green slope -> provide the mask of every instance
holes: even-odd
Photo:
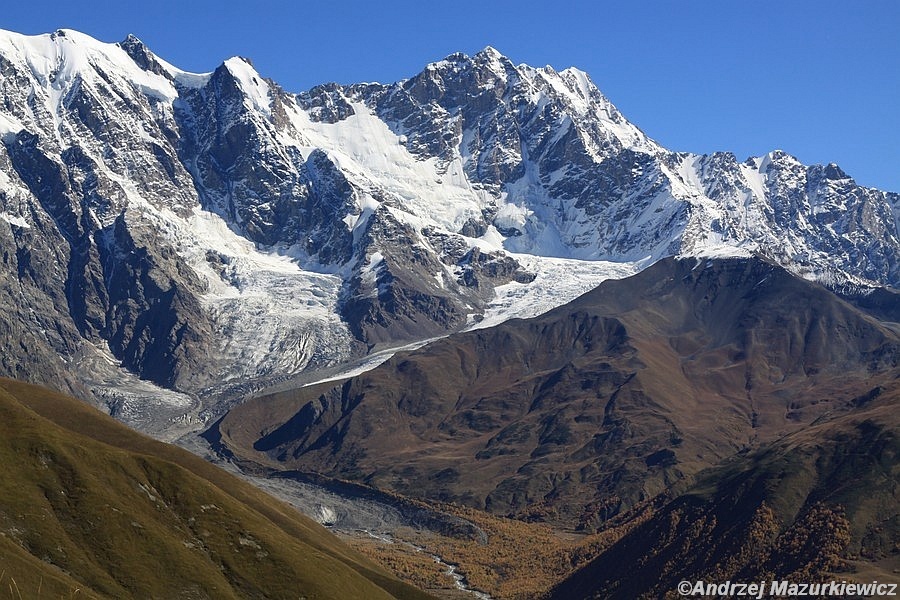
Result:
[[[429,598],[426,594],[403,584],[340,543],[324,528],[235,477],[178,448],[143,437],[84,404],[48,390],[0,378],[0,464],[5,465],[0,478],[0,598],[254,598]]]

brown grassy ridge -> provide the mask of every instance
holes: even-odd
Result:
[[[426,594],[398,580],[336,539],[326,530],[289,507],[231,475],[182,450],[141,436],[79,401],[37,387],[0,378],[0,463],[4,464],[0,494],[0,598],[282,598],[429,598]]]
[[[895,387],[864,402],[857,410],[821,422],[706,472],[695,484],[658,510],[654,516],[615,543],[557,587],[550,597],[556,599],[599,597],[614,599],[678,597],[675,591],[678,581],[737,581],[748,582],[778,580],[813,582],[835,580],[897,582],[900,571],[900,468],[900,433],[898,407],[900,388]]]

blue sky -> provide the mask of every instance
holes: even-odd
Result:
[[[259,71],[293,92],[324,82],[395,81],[415,74],[427,63],[457,51],[471,54],[490,44],[518,63],[582,68],[629,119],[668,148],[695,152],[734,151],[741,159],[780,147],[807,163],[835,162],[862,184],[900,192],[900,0],[784,0],[764,3],[745,0],[638,0],[615,2],[554,0],[480,3],[468,0],[441,2],[276,1],[236,2],[197,0],[155,0],[133,3],[90,0],[59,2],[29,0],[6,3],[0,16],[0,27],[34,35],[65,27],[77,29],[105,41],[119,41],[132,32],[159,55],[184,70],[209,71],[233,54],[250,57]]]

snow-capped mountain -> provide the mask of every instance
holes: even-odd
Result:
[[[628,275],[664,256],[761,253],[800,274],[827,282],[896,285],[900,280],[900,241],[897,229],[900,195],[859,187],[835,165],[807,167],[780,151],[742,162],[729,152],[703,156],[667,151],[626,120],[582,71],[518,66],[490,47],[471,57],[457,54],[427,66],[420,74],[395,84],[323,85],[299,94],[287,93],[241,58],[230,58],[210,74],[191,74],[164,62],[132,35],[119,44],[104,44],[73,30],[38,36],[0,32],[0,247],[2,372],[107,399],[127,419],[143,398],[158,391],[129,376],[200,396],[255,377],[277,378],[339,363],[379,344],[423,339],[463,327],[536,313],[567,301],[606,278]],[[184,397],[172,395],[173,413],[183,412]]]

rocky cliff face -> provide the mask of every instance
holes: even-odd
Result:
[[[900,196],[858,186],[835,165],[806,167],[782,151],[741,162],[728,153],[700,156],[666,151],[627,121],[582,71],[517,66],[490,47],[472,57],[456,54],[397,84],[325,85],[294,95],[258,74],[247,59],[230,58],[210,74],[191,74],[168,64],[131,36],[119,44],[103,44],[77,32],[63,30],[42,37],[0,33],[0,237],[2,241],[3,373],[99,396],[126,372],[170,388],[202,396],[254,377],[276,378],[342,361],[375,345],[418,339],[457,329],[492,310],[498,286],[534,306],[567,302],[564,274],[576,268],[599,280],[610,272],[630,272],[668,255],[761,253],[803,275],[835,283],[896,285],[900,252],[895,215]]]

